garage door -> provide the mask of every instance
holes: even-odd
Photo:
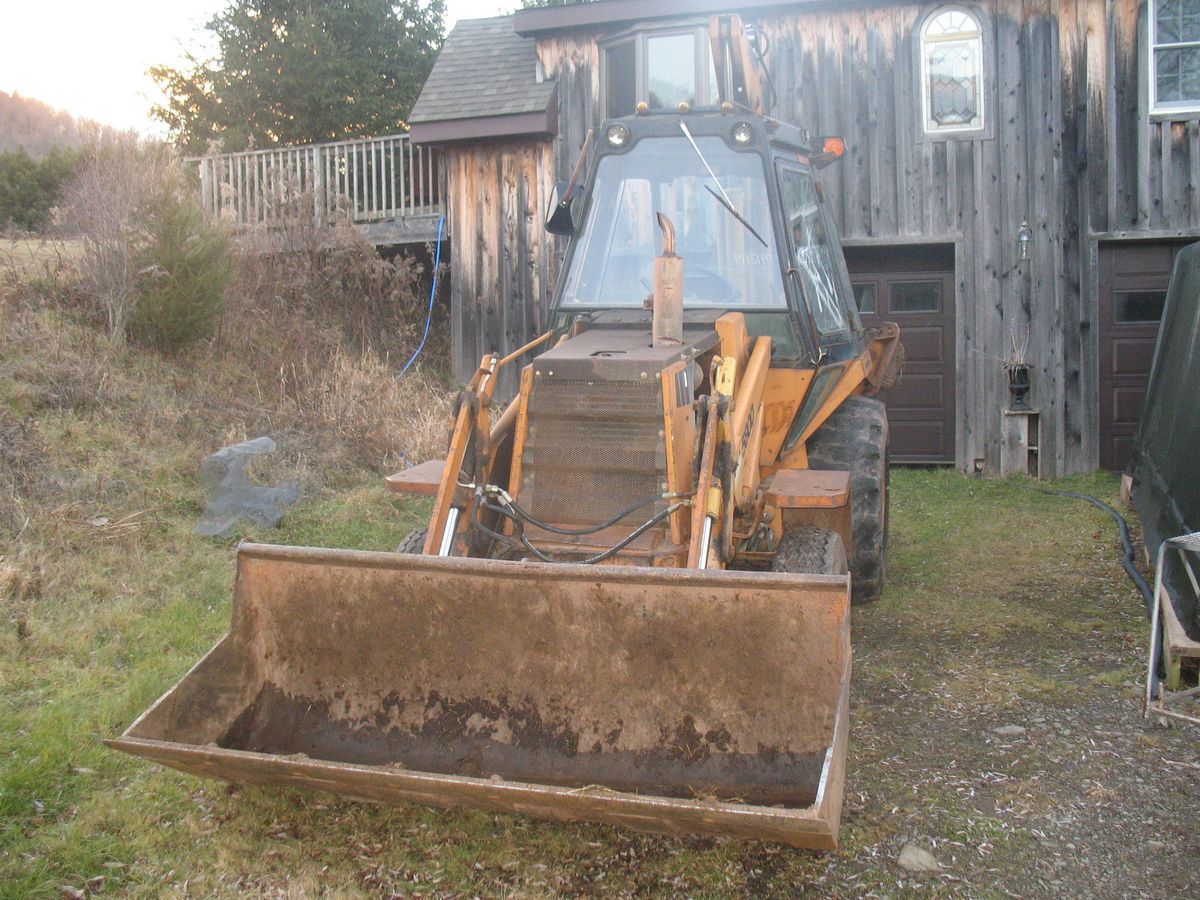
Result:
[[[1127,242],[1122,244],[1102,244],[1100,248],[1099,295],[1100,393],[1100,463],[1103,468],[1122,472],[1128,465],[1150,371],[1157,332],[1175,255],[1185,243]]]
[[[897,248],[847,248],[847,259],[856,298],[865,327],[870,327],[889,320],[898,323],[907,356],[901,383],[881,395],[888,408],[891,460],[904,463],[950,464],[955,461],[955,344],[953,248],[940,246]]]

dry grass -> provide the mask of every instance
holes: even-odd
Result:
[[[80,503],[88,511],[116,501],[121,516],[151,505],[145,498],[125,497],[132,483],[190,477],[204,455],[226,444],[265,434],[277,436],[283,455],[271,462],[279,476],[298,478],[310,494],[440,455],[446,438],[451,391],[434,366],[400,378],[377,347],[356,339],[344,320],[319,301],[287,303],[272,295],[255,300],[246,287],[282,261],[244,266],[239,302],[231,305],[219,338],[173,358],[130,348],[106,335],[103,324],[79,305],[72,289],[73,271],[65,251],[47,244],[36,254],[42,268],[32,278],[12,268],[0,287],[0,539],[19,535],[33,523],[46,520],[45,510]],[[361,247],[354,245],[334,262],[342,276],[362,270],[384,282],[376,261],[361,259]],[[399,281],[390,290],[415,294],[415,266],[403,261],[387,267]],[[309,274],[311,290],[318,290],[317,276],[335,277],[316,267]],[[288,288],[294,300],[303,288],[295,273]],[[360,316],[359,327],[368,329],[371,321]],[[382,287],[374,299],[383,307]]]
[[[0,274],[11,276],[15,279],[43,276],[78,259],[81,247],[77,241],[35,237],[0,238]]]

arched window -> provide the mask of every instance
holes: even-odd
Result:
[[[984,126],[983,33],[979,22],[973,14],[962,8],[947,8],[930,15],[921,30],[920,45],[924,127],[926,133],[937,133],[981,130]]]

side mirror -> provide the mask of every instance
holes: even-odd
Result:
[[[573,188],[565,182],[559,182],[552,188],[545,226],[546,230],[553,234],[565,236],[573,236],[577,230],[576,212],[579,205],[577,201],[582,195],[582,191],[577,188]]]

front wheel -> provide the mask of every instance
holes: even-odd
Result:
[[[855,395],[848,398],[811,437],[807,447],[810,467],[820,470],[847,470],[851,476],[853,545],[850,550],[852,582],[852,603],[857,604],[871,603],[881,597],[886,571],[889,502],[888,425],[884,403],[874,399]]]
[[[399,554],[422,554],[427,534],[427,529],[422,529],[411,532],[398,545],[395,552]]]
[[[772,572],[795,574],[844,575],[848,572],[847,555],[841,536],[835,531],[815,526],[804,526],[785,532],[777,548],[772,564]]]

